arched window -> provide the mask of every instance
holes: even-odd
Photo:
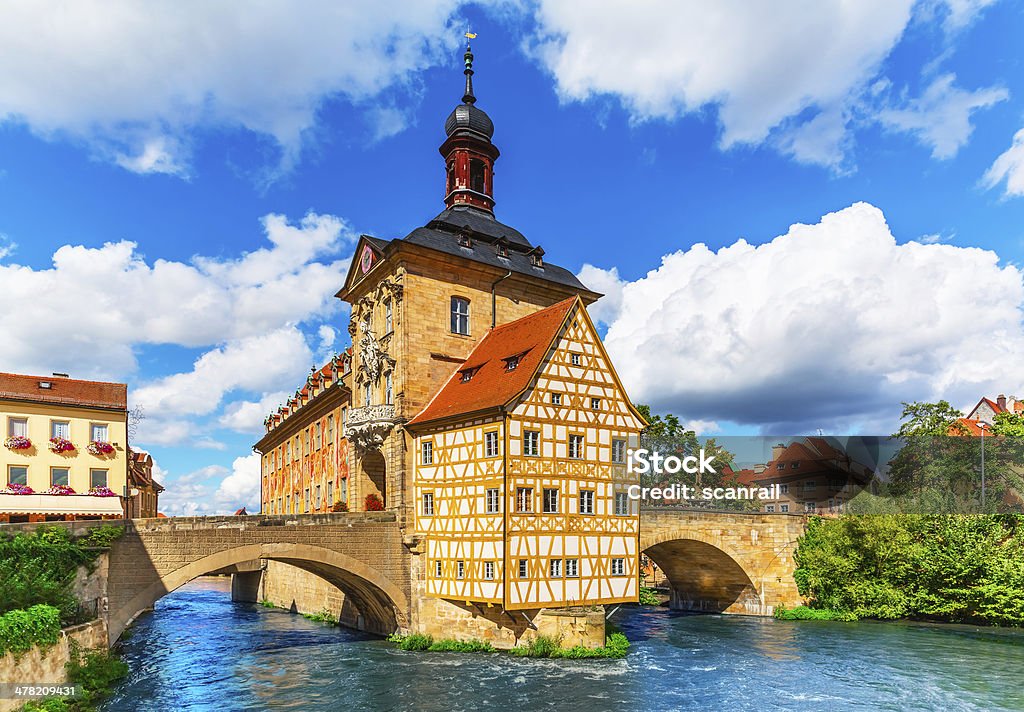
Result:
[[[483,161],[473,158],[470,162],[470,188],[474,191],[482,193],[485,192],[485,165]]]
[[[469,335],[469,308],[470,304],[469,300],[461,297],[452,296],[451,299],[451,332],[456,334]]]

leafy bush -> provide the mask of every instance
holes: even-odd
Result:
[[[512,649],[511,654],[522,657],[549,658],[584,659],[593,658],[622,658],[627,654],[630,644],[625,635],[620,632],[614,632],[607,636],[605,646],[596,648],[590,648],[579,645],[569,648],[562,648],[558,639],[549,636],[539,635],[532,639],[528,645]]]
[[[400,649],[410,651],[427,651],[434,642],[432,636],[418,633],[414,633],[407,636],[403,636],[396,634],[389,636],[388,640],[397,643]]]
[[[533,657],[542,658],[553,657],[555,652],[560,650],[560,641],[552,637],[543,635],[537,635],[529,641],[527,645],[514,648],[510,651],[512,655],[523,657]]]
[[[92,529],[84,536],[73,538],[67,528],[42,526],[30,533],[20,532],[14,535],[0,535],[0,614],[17,609],[27,609],[36,604],[46,604],[59,608],[62,624],[80,623],[89,618],[71,592],[77,570],[81,565],[91,569],[102,550],[108,547],[122,532],[120,527],[103,526]]]
[[[364,500],[364,511],[384,511],[384,503],[379,495],[372,493],[367,495]]]
[[[83,688],[82,697],[74,702],[73,707],[86,710],[92,709],[96,703],[109,695],[114,683],[128,675],[128,666],[115,654],[104,648],[84,650],[72,639],[70,660],[66,665],[69,681]]]
[[[315,613],[302,613],[303,617],[312,621],[336,624],[337,620],[327,608]],[[272,603],[269,607],[273,607]]]
[[[61,628],[60,610],[53,606],[42,604],[37,604],[25,610],[12,610],[0,616],[0,656],[11,651],[17,659],[36,646],[44,650],[57,643]]]
[[[21,708],[22,712],[72,712],[72,708],[65,699],[57,697],[49,697],[37,701],[35,700],[29,702]]]
[[[905,617],[953,622],[1024,626],[1024,515],[893,515],[851,515],[832,520],[812,519],[797,548],[795,579],[799,590],[812,608],[851,613],[859,618],[895,619]]]
[[[801,605],[791,609],[782,606],[776,609],[774,613],[774,617],[781,620],[815,620],[838,621],[854,621],[858,620],[856,615],[847,611],[836,611],[828,609],[816,609]]]
[[[661,598],[655,590],[647,587],[641,586],[639,589],[639,605],[656,606],[661,605]]]

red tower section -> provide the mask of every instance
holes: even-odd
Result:
[[[500,153],[491,141],[494,129],[493,123],[487,114],[476,106],[472,83],[473,69],[473,55],[467,43],[465,62],[466,89],[461,103],[454,109],[445,122],[446,139],[439,149],[446,162],[446,188],[445,203],[448,208],[461,204],[476,207],[493,213],[493,166]]]

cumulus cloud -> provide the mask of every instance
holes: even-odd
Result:
[[[354,241],[353,233],[339,217],[310,214],[293,226],[283,216],[270,214],[261,221],[270,245],[232,259],[195,258],[189,263],[158,259],[149,264],[136,250],[135,243],[124,241],[92,247],[66,245],[54,252],[52,269],[36,269],[15,264],[0,264],[0,279],[6,298],[20,309],[0,312],[0,329],[19,338],[0,340],[0,363],[17,372],[68,371],[82,377],[121,377],[134,371],[136,364],[135,346],[150,344],[171,344],[188,347],[201,347],[262,335],[286,325],[337,314],[340,306],[332,296],[344,277],[348,259],[331,259]],[[26,331],[24,324],[46,325]]]
[[[982,179],[983,185],[990,189],[997,186],[1005,181],[1005,193],[1006,197],[1017,196],[1024,196],[1024,129],[1020,129],[1014,136],[1011,146],[995,160]]]
[[[566,101],[583,101],[598,95],[617,96],[636,121],[677,118],[682,115],[714,109],[721,127],[720,143],[724,149],[739,144],[758,144],[768,139],[781,151],[802,161],[839,168],[850,146],[850,126],[876,110],[869,94],[887,57],[903,35],[916,10],[933,13],[937,4],[900,0],[754,3],[732,0],[711,4],[692,1],[651,0],[641,3],[619,0],[584,6],[570,0],[540,0],[535,12],[538,30],[528,49],[553,76],[560,96]],[[971,133],[963,127],[970,112],[999,100],[996,94],[959,92],[940,86],[889,120],[916,133],[940,155]],[[939,4],[948,31],[966,26],[988,3],[984,0],[952,0]],[[924,113],[941,121],[941,127],[929,132],[919,118]]]
[[[282,0],[240,6],[227,0],[178,3],[156,3],[134,0],[67,2],[14,0],[5,4],[0,37],[0,118],[24,123],[42,136],[68,136],[88,142],[99,154],[134,172],[188,174],[188,136],[196,127],[240,127],[270,138],[281,148],[285,165],[295,161],[324,101],[338,95],[356,103],[366,102],[387,90],[407,83],[416,73],[448,57],[459,35],[447,29],[461,3],[435,0],[404,0],[382,4],[369,1],[304,3],[301,10]],[[372,130],[382,136],[401,129],[403,116],[394,111]]]
[[[281,390],[264,394],[259,400],[239,400],[225,404],[223,412],[218,421],[221,426],[241,433],[256,434],[263,432],[263,422],[267,414],[283,403],[292,394]],[[296,379],[296,384],[301,385],[300,379]]]
[[[1003,87],[990,87],[968,92],[954,85],[956,75],[949,73],[938,77],[925,89],[921,96],[907,101],[903,107],[886,109],[879,113],[878,118],[883,125],[891,129],[908,132],[914,135],[924,144],[930,147],[934,158],[945,159],[954,156],[960,148],[966,144],[973,130],[971,119],[973,113],[1007,99],[1010,93]]]
[[[787,233],[756,247],[742,240],[714,252],[702,244],[664,256],[660,266],[634,282],[619,280],[621,304],[608,319],[607,347],[633,399],[690,420],[728,421],[759,426],[765,431],[808,430],[819,428],[889,431],[898,416],[900,401],[946,398],[960,406],[1024,381],[1022,309],[1024,305],[1024,272],[1013,266],[1003,266],[993,251],[940,244],[897,243],[878,207],[860,203],[825,216],[815,225],[794,224]]]
[[[154,477],[167,487],[160,497],[160,511],[171,516],[194,516],[224,514],[232,514],[243,506],[251,513],[260,512],[260,456],[255,453],[234,458],[230,469],[220,465],[210,465],[177,477],[161,469],[154,468]]]

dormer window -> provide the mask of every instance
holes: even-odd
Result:
[[[508,257],[508,243],[503,239],[499,239],[495,246],[496,252],[499,257]]]
[[[542,256],[537,253],[533,253],[530,255],[531,259],[531,265],[535,267],[542,267],[543,263]]]
[[[517,355],[505,359],[505,367],[506,371],[510,371],[515,370],[518,366],[520,357]]]
[[[458,235],[458,243],[460,247],[471,248],[472,246],[472,241],[469,233],[465,232],[460,232]]]
[[[473,377],[478,369],[478,367],[474,367],[460,371],[460,380],[462,383],[466,383],[470,381]]]

